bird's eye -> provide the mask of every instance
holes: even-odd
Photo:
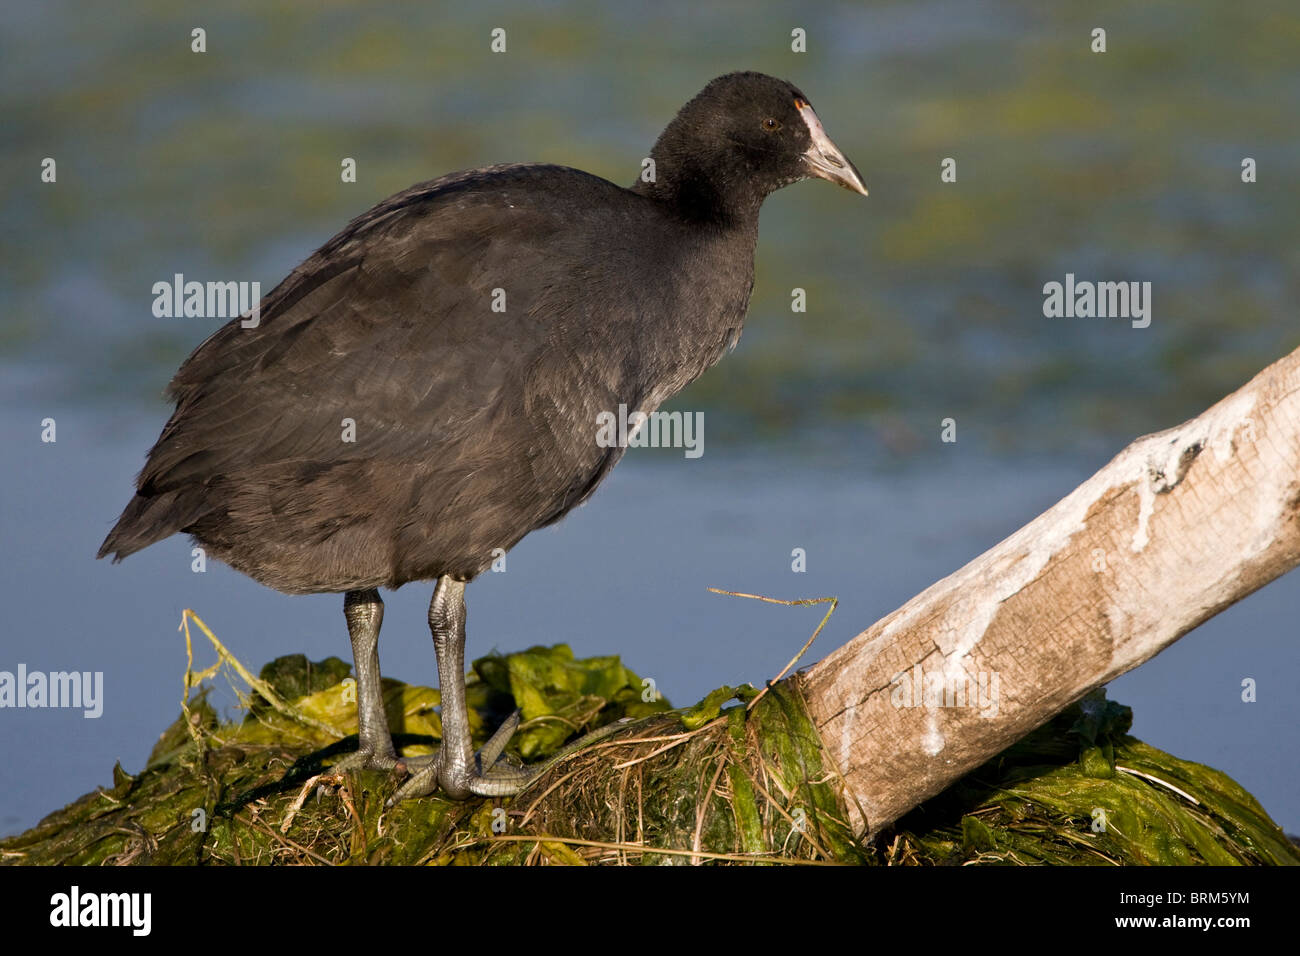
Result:
[[[781,123],[774,118],[770,117],[763,121],[762,126],[763,129],[768,132],[773,132],[781,128]]]

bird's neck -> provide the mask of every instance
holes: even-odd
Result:
[[[765,194],[757,190],[748,176],[740,172],[717,167],[681,151],[662,148],[663,144],[658,144],[650,156],[654,162],[632,187],[632,191],[663,204],[682,220],[703,225],[710,225],[725,231],[756,232],[759,213]]]

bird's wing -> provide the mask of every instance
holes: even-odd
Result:
[[[556,350],[557,331],[599,306],[599,293],[588,277],[552,254],[556,241],[582,228],[566,205],[536,201],[538,187],[530,178],[505,171],[485,187],[481,178],[452,177],[411,188],[358,217],[264,298],[258,327],[246,330],[236,319],[209,338],[179,370],[168,391],[178,404],[137,482],[142,494],[156,494],[275,463],[313,469],[357,458],[404,460],[454,455],[493,421],[517,413],[538,396],[525,386],[537,368],[584,370],[591,363]],[[607,407],[618,383],[584,382],[596,402]],[[582,473],[600,466],[605,455],[596,452],[572,463]],[[555,423],[535,422],[542,439]],[[354,441],[348,441],[348,421],[355,423]],[[586,480],[578,473],[563,480]]]

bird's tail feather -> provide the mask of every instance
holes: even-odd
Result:
[[[114,563],[193,524],[204,513],[201,504],[177,490],[150,496],[136,494],[129,503],[99,549],[97,559],[113,553]]]

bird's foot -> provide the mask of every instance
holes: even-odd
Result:
[[[346,755],[328,767],[330,773],[338,774],[361,770],[391,771],[396,768],[400,771],[417,771],[434,763],[437,755],[401,756],[390,750],[384,751],[363,748]]]
[[[527,769],[512,766],[504,761],[499,762],[501,755],[520,723],[520,713],[517,709],[493,734],[473,758],[470,766],[461,768],[443,767],[443,752],[441,748],[431,761],[418,770],[391,796],[386,805],[390,807],[405,799],[429,795],[441,787],[452,799],[463,799],[471,795],[486,796],[511,796],[519,792],[533,780],[533,774]]]

